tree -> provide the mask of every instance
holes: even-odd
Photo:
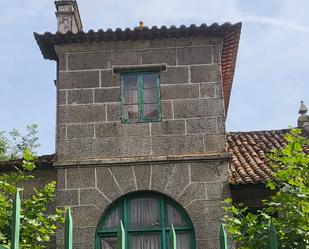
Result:
[[[242,205],[237,205],[233,204],[231,199],[226,200],[227,206],[224,208],[227,214],[223,217],[228,229],[228,233],[240,249],[268,249],[268,229],[271,222],[275,225],[278,234],[279,248],[284,249],[309,249],[309,152],[309,139],[301,136],[301,130],[297,129],[292,129],[285,137],[288,143],[286,147],[273,151],[269,155],[270,165],[275,172],[272,178],[266,183],[266,187],[276,192],[269,200],[264,200],[265,207],[256,214],[250,213],[247,208]]]
[[[27,126],[27,131],[26,135],[22,135],[19,131],[15,130],[8,133],[0,132],[0,160],[4,165],[6,160],[20,159],[21,165],[14,165],[13,170],[8,173],[0,175],[0,245],[10,245],[10,224],[13,198],[19,186],[26,181],[35,178],[31,173],[35,168],[35,161],[37,160],[36,149],[39,145],[37,136],[38,130],[36,125]],[[48,205],[55,199],[55,192],[56,182],[52,181],[40,189],[34,189],[34,194],[26,199],[22,199],[21,206],[21,215],[20,248],[29,248],[40,249],[45,247],[43,242],[48,242],[50,238],[55,232],[58,222],[63,222],[63,210],[56,209],[54,213],[47,212]]]

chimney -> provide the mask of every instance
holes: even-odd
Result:
[[[309,116],[305,113],[307,113],[308,109],[305,105],[303,101],[301,101],[301,105],[299,111],[300,116],[299,117],[297,121],[298,125],[298,128],[301,128],[304,136],[309,136]]]
[[[63,33],[64,34],[68,32],[76,33],[82,30],[82,23],[79,12],[78,7],[76,0],[57,0],[56,2],[55,0],[57,23],[57,32]]]

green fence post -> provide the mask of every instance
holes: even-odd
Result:
[[[223,224],[221,224],[220,229],[220,249],[228,249],[227,238],[227,234],[225,229],[225,225]]]
[[[121,219],[120,221],[120,225],[118,231],[118,236],[117,240],[118,244],[118,249],[125,249],[125,245],[126,241],[125,238],[125,232],[123,224]]]
[[[271,222],[269,229],[269,235],[270,245],[270,249],[278,249],[278,244],[276,236],[276,231],[275,227]]]
[[[11,249],[17,249],[19,248],[19,244],[20,226],[20,214],[21,204],[20,200],[19,189],[17,189],[15,197],[13,204],[12,215],[11,234]]]
[[[170,239],[170,249],[176,249],[177,245],[176,236],[175,230],[173,226],[173,224],[172,224],[170,232],[170,233],[169,237],[170,235],[169,241]]]
[[[73,221],[70,208],[68,209],[67,210],[65,220],[65,232],[64,236],[65,242],[65,249],[72,249],[73,245]]]

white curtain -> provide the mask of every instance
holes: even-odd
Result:
[[[182,233],[180,234],[176,234],[176,248],[179,249],[190,249],[191,246],[189,245],[191,244],[190,241],[190,234],[186,233]]]
[[[175,226],[180,226],[185,225],[185,223],[180,213],[177,209],[172,206],[168,204],[167,207],[168,220],[168,224],[170,227],[172,223]]]
[[[160,249],[160,236],[155,234],[146,234],[144,235],[132,235],[130,239],[130,249]]]
[[[117,237],[107,237],[105,238],[101,238],[101,249],[117,249]]]
[[[109,229],[114,228],[118,228],[120,219],[120,207],[118,207],[114,209],[109,215],[104,224],[103,228]]]
[[[141,198],[137,199],[134,199],[130,201],[130,226],[133,227],[155,227],[160,225],[159,222],[158,204],[158,200],[157,199],[149,198]]]

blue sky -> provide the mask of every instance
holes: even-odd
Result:
[[[217,22],[221,24],[227,21],[234,23],[242,20],[243,25],[236,70],[228,114],[227,131],[241,131],[286,128],[290,125],[295,126],[298,115],[298,108],[302,99],[309,105],[309,0],[303,0],[185,0],[132,0],[126,1],[104,0],[78,0],[84,30],[96,29],[135,27],[141,19],[147,26],[176,25],[185,25]],[[33,37],[33,32],[56,31],[56,22],[54,0],[0,0],[0,111],[0,130],[23,129],[26,124],[35,123],[39,125],[41,146],[39,154],[54,153],[55,129],[55,88],[53,82],[55,78],[55,62],[44,60]]]

